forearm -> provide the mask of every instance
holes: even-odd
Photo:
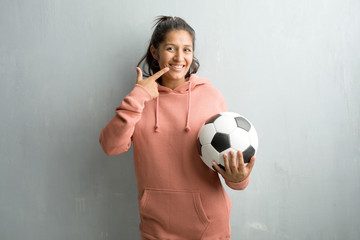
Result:
[[[116,108],[116,114],[103,129],[99,137],[99,141],[104,151],[108,155],[115,155],[120,154],[126,151],[130,148],[131,144],[131,138],[135,129],[136,123],[140,120],[144,106],[146,101],[148,101],[152,99],[148,92],[142,87],[138,85],[135,85],[134,89],[125,97],[120,106]]]

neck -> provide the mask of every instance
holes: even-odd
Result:
[[[172,89],[172,90],[184,83],[186,80],[184,79],[178,80],[162,79],[161,81],[161,85],[168,88]]]

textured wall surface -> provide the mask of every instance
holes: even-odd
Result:
[[[0,240],[60,240],[64,239],[91,240],[139,239],[136,180],[133,168],[132,151],[109,158],[102,151],[98,143],[100,131],[114,114],[114,109],[132,88],[136,79],[135,66],[144,52],[152,31],[152,20],[158,15],[182,16],[198,32],[195,53],[201,64],[198,75],[209,78],[225,97],[230,110],[248,117],[256,127],[259,135],[259,150],[250,185],[244,192],[238,192],[226,188],[232,200],[231,222],[233,239],[257,239],[261,240],[310,239],[360,239],[360,160],[360,2],[356,0],[301,1],[285,0],[182,1],[80,0],[0,0]]]

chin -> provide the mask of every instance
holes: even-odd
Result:
[[[187,70],[182,72],[176,73],[171,73],[171,74],[170,76],[175,79],[185,79],[185,77],[187,74],[189,70]]]
[[[182,74],[178,73],[176,74],[170,74],[169,73],[168,78],[176,80],[181,80],[185,79],[185,75],[187,74],[180,73]]]

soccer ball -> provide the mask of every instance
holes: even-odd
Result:
[[[212,163],[214,160],[220,167],[224,169],[224,162],[223,155],[224,153],[228,154],[231,150],[235,152],[242,151],[245,164],[249,162],[251,157],[254,156],[258,148],[258,138],[256,130],[249,120],[239,114],[231,112],[223,112],[212,117],[202,125],[199,131],[197,140],[198,144],[198,150],[201,158],[208,167],[213,170]]]

